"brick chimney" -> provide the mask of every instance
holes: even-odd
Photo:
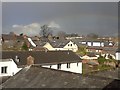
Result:
[[[34,64],[34,58],[32,56],[28,56],[30,57],[27,57],[27,65],[31,65]]]

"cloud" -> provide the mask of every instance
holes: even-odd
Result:
[[[49,23],[49,27],[54,28],[58,28],[56,29],[60,28],[59,24],[55,23],[55,21],[53,21]]]
[[[40,30],[40,26],[42,26],[38,23],[31,23],[33,24],[25,25],[14,25],[12,26],[13,30],[16,34],[24,33],[24,34],[32,36],[35,35],[39,35]]]
[[[12,26],[12,27],[13,30],[11,30],[17,34],[19,34],[23,33],[29,36],[32,36],[39,35],[41,28],[41,24],[39,23],[30,23],[32,24],[24,25],[18,25],[16,24]],[[50,26],[48,27],[55,28],[60,28],[60,26],[56,23],[53,21],[48,24]]]

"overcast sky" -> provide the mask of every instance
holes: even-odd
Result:
[[[81,35],[83,34],[94,33],[102,35],[114,35],[118,33],[118,9],[117,2],[50,2],[35,2],[37,3],[29,2],[10,2],[12,3],[7,2],[3,2],[2,5],[2,23],[3,33],[8,33],[12,31],[13,31],[18,34],[22,33],[22,32],[28,35],[37,35],[40,31],[40,26],[44,24],[48,24],[52,27],[54,31],[64,31],[68,33],[77,33]]]

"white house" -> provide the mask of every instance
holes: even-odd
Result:
[[[81,59],[86,60],[97,60],[99,58],[96,56],[91,56],[85,55],[81,57]]]
[[[109,41],[104,42],[106,41],[82,41],[81,44],[84,44],[88,46],[95,46],[102,47],[109,46],[113,46],[114,44],[115,43],[111,41],[107,42]]]
[[[47,42],[43,47],[47,48],[49,51],[58,51],[58,50],[62,51],[66,50],[70,50],[74,52],[76,52],[78,49],[77,43],[76,45],[74,42],[70,41],[64,45],[60,45],[60,43],[58,47],[54,47],[49,43]]]
[[[69,50],[73,50],[71,51],[76,52],[78,49],[77,43],[76,45],[74,42],[70,41],[62,48]]]
[[[0,59],[0,77],[3,76],[13,76],[14,75],[22,69],[23,68],[18,68],[16,64],[13,60],[14,59]]]
[[[54,69],[58,70],[67,71],[71,72],[78,73],[82,74],[82,62],[75,62],[73,63],[68,63],[58,64],[46,65],[42,65],[42,67]]]
[[[72,72],[76,73],[80,73],[81,75],[82,71],[82,61],[80,57],[73,52],[71,51],[18,51],[20,52],[8,51],[10,52],[3,51],[2,54],[2,58],[7,58],[11,56],[11,57],[13,60],[11,60],[11,61],[13,65],[12,64],[11,68],[8,66],[11,64],[10,62],[6,65],[2,63],[0,64],[5,66],[1,66],[4,67],[10,68],[9,71],[12,73],[9,75],[13,75],[13,70],[14,71],[12,68],[16,69],[15,70],[16,72],[14,72],[14,74],[17,72],[18,68],[17,67],[15,63],[13,62],[14,58],[16,62],[19,58],[19,61],[17,63],[18,66],[22,66],[22,67],[30,65],[39,65],[43,67],[48,68],[59,70]],[[7,73],[6,70],[5,73]],[[9,61],[8,59],[7,61]]]
[[[115,56],[116,56],[116,60],[120,60],[120,51],[116,51]]]

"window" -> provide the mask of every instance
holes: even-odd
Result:
[[[71,45],[72,47],[72,44]]]
[[[77,63],[77,67],[78,65],[80,63]]]
[[[57,67],[57,69],[61,69],[61,64],[58,64]]]
[[[67,63],[67,68],[70,68],[70,63]]]
[[[1,67],[1,73],[7,73],[7,66],[3,67]]]

